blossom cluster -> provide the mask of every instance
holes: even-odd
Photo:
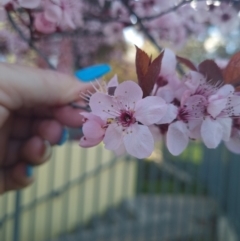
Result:
[[[209,148],[216,148],[223,140],[228,149],[236,153],[240,153],[240,93],[234,87],[236,81],[240,75],[236,65],[240,60],[240,54],[235,54],[224,69],[220,69],[213,60],[206,60],[196,66],[189,60],[175,55],[170,49],[165,49],[154,61],[144,52],[137,47],[136,62],[136,70],[138,77],[138,83],[128,80],[119,84],[115,75],[105,87],[96,88],[96,92],[89,97],[90,113],[80,113],[84,116],[83,135],[80,141],[80,147],[92,147],[103,141],[106,149],[114,151],[118,155],[126,153],[138,158],[148,157],[154,151],[154,142],[164,140],[171,154],[178,155],[184,151],[190,140],[200,140]],[[178,64],[183,64],[188,71],[182,75],[177,74],[177,68]]]
[[[214,1],[196,1],[185,4],[176,10],[162,15],[162,13],[175,6],[177,1],[173,0],[168,1],[158,0],[149,1],[140,1],[133,3],[134,8],[139,15],[145,17],[144,26],[145,24],[147,30],[154,36],[161,45],[167,44],[168,47],[170,41],[171,48],[179,49],[185,45],[190,36],[203,38],[207,36],[208,26],[215,26],[224,37],[239,28],[239,21],[238,10],[232,5],[226,2]],[[152,18],[148,16],[160,16]]]
[[[109,59],[119,55],[119,50],[115,45],[123,41],[123,30],[128,27],[131,26],[141,31],[147,32],[156,43],[165,46],[169,46],[180,49],[186,43],[190,36],[198,37],[200,36],[207,37],[207,34],[209,26],[217,26],[225,36],[239,27],[239,21],[238,10],[234,3],[230,4],[229,1],[209,1],[145,0],[140,1],[130,0],[126,1],[116,0],[112,1],[108,0],[94,0],[90,1],[76,0],[0,0],[0,25],[6,26],[4,30],[0,29],[0,60],[5,59],[8,53],[14,54],[19,61],[30,56],[28,51],[34,45],[42,51],[49,59],[53,56],[60,58],[62,36],[68,36],[75,48],[74,54],[78,56],[71,57],[78,60],[78,68],[89,65],[96,61],[96,52],[100,51],[106,47],[111,48]],[[9,22],[9,14],[14,19],[17,32],[21,32],[20,37],[11,29],[12,25]],[[49,45],[55,45],[54,51],[48,48]]]

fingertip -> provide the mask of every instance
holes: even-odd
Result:
[[[32,132],[36,135],[39,135],[42,139],[47,140],[53,145],[58,143],[62,133],[63,126],[57,121],[52,119],[48,120],[49,119],[43,119],[45,120],[36,121],[34,124]]]
[[[52,152],[52,149],[50,144],[49,141],[45,140],[38,136],[34,136],[27,141],[25,143],[22,147],[21,150],[21,159],[25,162],[32,165],[38,165],[42,164],[47,161],[50,157]]]
[[[28,176],[26,172],[27,164],[22,162],[20,162],[13,166],[8,168],[6,168],[3,170],[4,182],[4,187],[3,192],[9,191],[12,190],[16,190],[21,189],[30,185],[34,180],[33,176]]]
[[[65,106],[63,107],[55,108],[53,111],[54,116],[60,123],[69,127],[74,127],[72,128],[80,127],[83,123],[83,119],[81,115],[78,113],[80,113],[79,109],[75,109],[70,106]]]

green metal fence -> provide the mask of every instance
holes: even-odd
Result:
[[[240,240],[240,177],[238,173],[240,169],[239,157],[228,152],[223,145],[216,150],[208,150],[199,143],[192,143],[188,149],[179,157],[172,157],[164,147],[158,147],[149,160],[138,160],[128,157],[122,157],[118,158],[106,151],[100,146],[94,149],[84,150],[79,148],[76,143],[69,142],[65,147],[56,150],[52,159],[47,165],[35,173],[37,180],[33,186],[24,191],[10,193],[0,198],[0,241],[7,241],[54,241],[88,240],[111,241],[129,241],[133,240],[144,241],[182,241],[191,240],[202,241],[236,241]]]

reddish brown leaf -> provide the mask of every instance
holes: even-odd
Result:
[[[177,59],[179,63],[183,64],[190,69],[194,71],[197,71],[197,69],[195,65],[188,59],[178,56],[177,55]]]
[[[141,88],[143,92],[143,97],[150,95],[153,88],[158,78],[160,71],[161,67],[161,63],[163,55],[163,52],[155,59],[152,62],[152,57],[150,57],[143,51],[136,46],[136,69],[138,80],[139,85]]]
[[[163,56],[163,51],[157,58],[153,60],[153,61],[149,67],[146,75],[145,76],[144,81],[140,87],[141,87],[143,91],[143,97],[149,96],[151,93],[153,89],[154,85],[158,79],[161,67],[161,63]]]
[[[198,68],[200,73],[201,73],[205,76],[207,81],[213,84],[223,82],[223,75],[221,70],[218,66],[213,60],[208,59],[199,64]]]
[[[148,68],[151,63],[151,59],[146,53],[136,46],[136,58],[135,63],[136,67],[136,71],[139,83],[140,82],[142,82],[148,70]]]
[[[225,83],[231,84],[239,88],[236,90],[239,90],[240,82],[240,52],[239,52],[234,55],[233,55],[225,69],[223,70],[224,80]]]

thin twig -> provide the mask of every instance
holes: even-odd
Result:
[[[138,23],[140,27],[143,32],[146,36],[155,46],[160,52],[162,51],[162,47],[160,46],[159,45],[155,39],[149,32],[147,28],[146,28],[142,22],[142,20],[133,10],[128,4],[128,1],[124,0],[121,0],[122,2],[125,6],[129,12],[130,14],[135,16],[137,21],[137,25]],[[182,75],[184,74],[184,72],[182,68],[179,64],[177,64],[177,68],[178,72]]]
[[[136,25],[137,24],[139,24],[140,27],[143,32],[155,46],[159,51],[162,51],[162,48],[158,45],[156,41],[150,33],[149,33],[147,29],[142,22],[141,19],[133,10],[128,4],[128,1],[125,0],[121,0],[123,4],[127,9],[130,14],[131,15],[135,16],[137,21]]]
[[[30,48],[34,50],[42,59],[46,62],[50,69],[55,69],[55,68],[49,61],[47,57],[48,56],[46,56],[32,43],[31,39],[28,39],[21,30],[13,19],[10,13],[7,10],[7,16],[9,21],[11,25],[19,35],[23,41],[24,41],[28,44]]]
[[[170,13],[175,11],[179,8],[186,4],[190,3],[192,1],[187,0],[183,0],[183,1],[179,3],[180,4],[174,6],[171,8],[169,8],[169,9],[155,15],[146,17],[142,17],[141,20],[143,21],[148,20],[152,20],[156,18],[158,18]]]

